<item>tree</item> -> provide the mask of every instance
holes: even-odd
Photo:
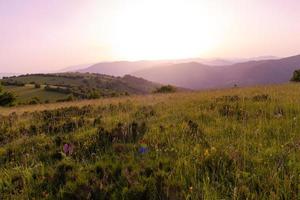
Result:
[[[34,85],[36,89],[37,89],[41,88],[41,85],[37,83],[34,84]]]
[[[4,92],[3,94],[0,94],[0,106],[8,106],[13,104],[16,99],[16,98],[13,94],[8,92]]]
[[[300,82],[300,70],[295,70],[291,79],[291,81],[296,82]]]
[[[33,97],[29,102],[30,105],[35,105],[41,103],[41,100],[37,97]]]
[[[155,93],[169,93],[176,92],[176,88],[170,85],[165,85],[167,86],[163,86],[159,88],[158,88],[153,92]]]
[[[88,93],[88,98],[91,99],[96,99],[101,97],[99,91],[95,90],[93,90]]]

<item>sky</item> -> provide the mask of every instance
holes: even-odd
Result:
[[[194,58],[241,58],[263,56],[277,56],[282,57],[300,54],[300,0],[295,0],[0,0],[0,73],[6,72],[25,73],[54,71],[70,66],[105,61],[128,60],[149,60]]]

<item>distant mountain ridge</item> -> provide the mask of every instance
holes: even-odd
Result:
[[[144,78],[148,80],[164,84],[171,84],[182,87],[194,89],[203,89],[218,88],[231,87],[236,84],[240,86],[247,86],[261,84],[271,84],[288,82],[290,79],[294,70],[300,69],[300,55],[279,59],[251,61],[224,66],[210,66],[195,62],[175,64],[176,65],[168,65],[156,67],[138,71],[132,74],[135,76]]]
[[[114,76],[123,76],[127,74],[130,74],[140,69],[144,69],[161,64],[165,64],[167,62],[151,61],[136,61],[132,62],[128,61],[117,61],[115,62],[103,62],[92,65],[89,67],[83,69],[77,70],[77,72],[86,73],[86,72],[104,74]]]
[[[80,65],[67,68],[63,71],[74,71],[84,73],[95,73],[121,77],[128,74],[162,84],[169,84],[183,88],[196,89],[201,89],[220,88],[231,87],[236,84],[240,86],[263,84],[283,83],[288,81],[292,75],[293,71],[300,68],[300,55],[293,56],[284,58],[280,58],[272,56],[266,56],[242,59],[223,59],[219,58],[207,59],[196,58],[173,60],[149,61],[129,61],[101,62],[87,67],[87,65]]]
[[[95,64],[89,65],[78,65],[65,68],[59,71],[62,72],[79,72],[86,73],[84,72],[104,74],[115,76],[123,76],[127,74],[131,74],[141,70],[147,69],[163,65],[176,64],[193,62],[197,62],[205,65],[216,66],[224,66],[231,65],[236,63],[249,61],[251,60],[274,59],[277,57],[269,56],[260,57],[243,59],[231,59],[213,58],[209,59],[197,58],[177,59],[173,60],[160,60],[154,61],[156,60],[128,61],[101,62]]]

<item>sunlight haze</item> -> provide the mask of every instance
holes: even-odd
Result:
[[[205,58],[212,57],[216,58],[249,57],[268,55],[284,57],[298,54],[300,43],[300,2],[296,0],[209,0],[112,0],[55,0],[51,1],[29,0],[25,1],[11,0],[0,0],[0,19],[1,23],[0,32],[0,72],[49,72],[73,65],[83,64],[103,61],[124,60],[152,60],[190,58],[196,57]]]

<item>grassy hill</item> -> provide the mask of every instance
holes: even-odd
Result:
[[[300,105],[300,84],[286,84],[263,87],[239,88],[221,90],[140,96],[99,100],[88,100],[76,102],[8,108],[0,108],[1,117],[0,126],[0,199],[173,199],[295,199],[299,198],[300,150]]]
[[[4,91],[10,92],[16,95],[17,97],[17,104],[23,104],[30,103],[33,99],[33,98],[37,97],[39,98],[41,102],[47,102],[47,101],[51,102],[55,102],[66,98],[66,94],[64,94],[57,92],[47,91],[43,89],[45,88],[35,88],[35,86],[30,84],[28,84],[26,85],[21,87],[19,86],[6,86],[4,87]]]
[[[121,77],[116,77],[98,74],[80,73],[61,73],[59,74],[35,74],[23,75],[15,77],[6,78],[1,81],[4,86],[4,90],[14,93],[17,97],[17,103],[22,104],[27,104],[33,101],[33,99],[38,99],[39,102],[49,102],[64,101],[74,99],[89,99],[105,97],[121,96],[133,94],[149,94],[161,85],[128,75]]]

